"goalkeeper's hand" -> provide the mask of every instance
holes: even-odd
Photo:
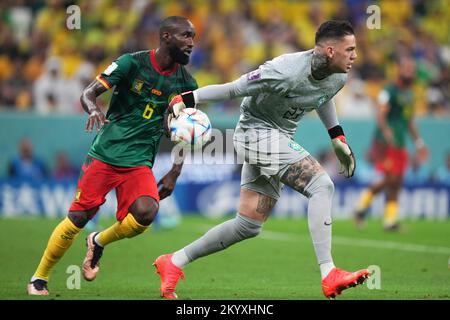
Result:
[[[353,177],[356,166],[356,163],[354,155],[349,145],[347,144],[345,136],[342,128],[338,125],[328,130],[329,134],[332,139],[332,143],[335,153],[337,157],[340,162],[340,174],[342,174],[348,178]]]
[[[169,104],[168,109],[169,114],[171,114],[176,118],[183,109],[188,108],[194,108],[196,105],[194,95],[192,91],[187,91],[189,92],[182,93],[181,95],[177,95],[173,98],[172,99]]]

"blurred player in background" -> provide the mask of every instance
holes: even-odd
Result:
[[[308,224],[321,273],[323,294],[331,299],[345,289],[362,283],[370,273],[365,269],[354,272],[348,272],[335,267],[331,253],[331,207],[334,185],[329,176],[318,162],[302,147],[292,139],[300,120],[308,111],[317,111],[332,140],[332,144],[342,167],[342,172],[348,179],[354,175],[355,161],[352,151],[347,144],[344,132],[337,119],[333,97],[345,84],[349,72],[357,56],[354,32],[350,23],[343,21],[329,21],[322,24],[316,34],[314,50],[282,55],[265,63],[255,70],[230,83],[208,86],[175,97],[170,104],[175,117],[182,108],[206,102],[245,97],[241,105],[241,114],[234,136],[234,145],[239,157],[245,160],[242,172],[239,211],[235,217],[213,228],[200,238],[177,252],[160,256],[154,263],[161,278],[161,297],[176,298],[175,288],[179,278],[183,276],[183,268],[189,263],[199,258],[223,250],[240,241],[257,236],[280,195],[283,183],[309,198],[308,215]]]
[[[359,228],[364,227],[367,212],[375,194],[386,189],[386,203],[384,215],[384,229],[388,231],[395,231],[399,229],[398,214],[398,198],[408,162],[408,152],[406,148],[406,137],[408,131],[413,139],[416,151],[414,158],[419,163],[423,163],[427,158],[427,148],[417,129],[414,118],[414,97],[412,87],[415,75],[415,64],[413,59],[405,56],[400,58],[397,63],[398,77],[396,82],[388,84],[380,93],[378,98],[377,119],[377,126],[369,156],[378,171],[383,172],[383,179],[372,185],[362,193],[355,215],[355,222]]]
[[[158,212],[160,200],[170,195],[174,188],[182,167],[182,163],[174,164],[171,170],[161,179],[157,185],[151,169],[164,131],[164,116],[171,98],[187,90],[193,90],[198,87],[196,82],[183,66],[189,62],[194,43],[195,31],[193,24],[185,18],[176,16],[164,19],[159,30],[160,44],[159,49],[142,51],[123,55],[115,61],[84,90],[81,99],[83,107],[89,115],[85,129],[90,133],[95,126],[99,132],[93,142],[85,162],[82,167],[75,198],[69,210],[68,216],[54,229],[40,263],[27,288],[29,295],[48,295],[47,284],[51,270],[68,249],[82,229],[97,212],[99,208],[105,201],[105,195],[115,187],[118,203],[117,222],[109,228],[101,232],[91,232],[87,238],[87,253],[83,265],[83,277],[89,281],[94,280],[99,270],[99,260],[106,245],[119,240],[136,236],[146,231]],[[106,117],[96,104],[96,97],[115,86]]]

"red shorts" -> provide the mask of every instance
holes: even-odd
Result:
[[[390,146],[386,146],[383,152],[383,156],[378,159],[375,163],[375,168],[379,171],[385,174],[389,174],[399,176],[403,176],[407,168],[408,160],[408,151],[404,148],[398,148]]]
[[[86,161],[81,168],[81,172],[77,187],[76,195],[69,211],[86,211],[100,206],[106,201],[105,197],[108,192],[115,188],[118,205],[116,216],[118,221],[123,220],[129,212],[129,208],[138,197],[145,196],[149,196],[159,202],[159,196],[156,182],[151,169],[147,166],[127,167],[117,167],[88,156]]]

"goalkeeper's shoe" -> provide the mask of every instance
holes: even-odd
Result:
[[[40,279],[36,279],[28,284],[27,287],[27,291],[28,295],[49,295],[49,292],[47,286],[47,281]]]
[[[93,281],[96,277],[99,270],[99,261],[103,253],[104,248],[95,243],[94,238],[99,232],[91,232],[86,239],[87,251],[86,256],[84,260],[82,265],[83,273],[84,278],[88,281]]]
[[[176,285],[180,278],[184,279],[184,275],[182,270],[173,264],[171,260],[173,254],[166,254],[158,257],[153,264],[156,268],[156,272],[160,275],[161,286],[160,287],[160,293],[161,297],[168,299],[178,299],[176,292],[175,294]]]
[[[361,284],[368,278],[370,274],[368,270],[364,269],[354,272],[348,272],[338,268],[333,268],[330,272],[322,281],[322,287],[324,295],[328,298],[333,299],[338,295],[340,295],[342,291],[348,288],[357,286],[357,285]]]

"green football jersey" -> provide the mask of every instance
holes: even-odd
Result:
[[[142,165],[153,166],[155,157],[159,147],[160,140],[164,132],[164,114],[170,101],[174,96],[183,92],[197,89],[198,85],[195,80],[182,65],[176,64],[172,71],[162,71],[156,61],[154,50],[147,50],[123,55],[116,60],[103,72],[97,78],[107,89],[114,88],[108,111],[106,116],[110,123],[104,125],[94,139],[88,154],[93,157],[109,164],[122,167],[130,167]]]
[[[414,95],[412,89],[400,89],[396,84],[387,85],[381,94],[388,98],[389,110],[387,116],[387,123],[393,132],[395,146],[402,148],[406,146],[406,138],[408,131],[408,124],[413,116],[414,110]],[[377,127],[375,135],[376,139],[384,142],[385,140],[381,130]]]

